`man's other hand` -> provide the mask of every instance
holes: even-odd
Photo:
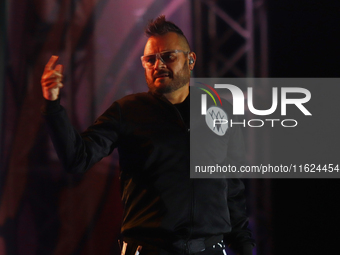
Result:
[[[57,61],[59,57],[57,56],[52,56],[46,65],[41,79],[41,83],[43,95],[45,99],[52,101],[57,100],[59,95],[60,90],[63,86],[62,82],[63,76],[62,72],[63,70],[63,66],[59,64],[55,66],[55,64]]]

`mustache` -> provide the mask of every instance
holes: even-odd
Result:
[[[163,70],[161,70],[159,71],[153,75],[154,80],[156,77],[157,79],[157,77],[165,74],[169,76],[169,77],[173,76],[171,74],[171,72]]]

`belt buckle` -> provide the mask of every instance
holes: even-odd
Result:
[[[187,247],[187,253],[190,254],[201,252],[205,250],[206,248],[204,241],[205,241],[205,238],[197,238],[199,239],[194,239],[190,240],[186,243]]]

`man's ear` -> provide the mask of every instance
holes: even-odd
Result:
[[[193,70],[196,60],[196,54],[194,52],[190,52],[188,56],[189,60],[189,69],[192,70]]]

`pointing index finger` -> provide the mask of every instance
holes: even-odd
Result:
[[[45,70],[52,70],[54,65],[55,65],[55,64],[59,57],[54,55],[52,55],[52,56],[48,62],[45,67]]]

